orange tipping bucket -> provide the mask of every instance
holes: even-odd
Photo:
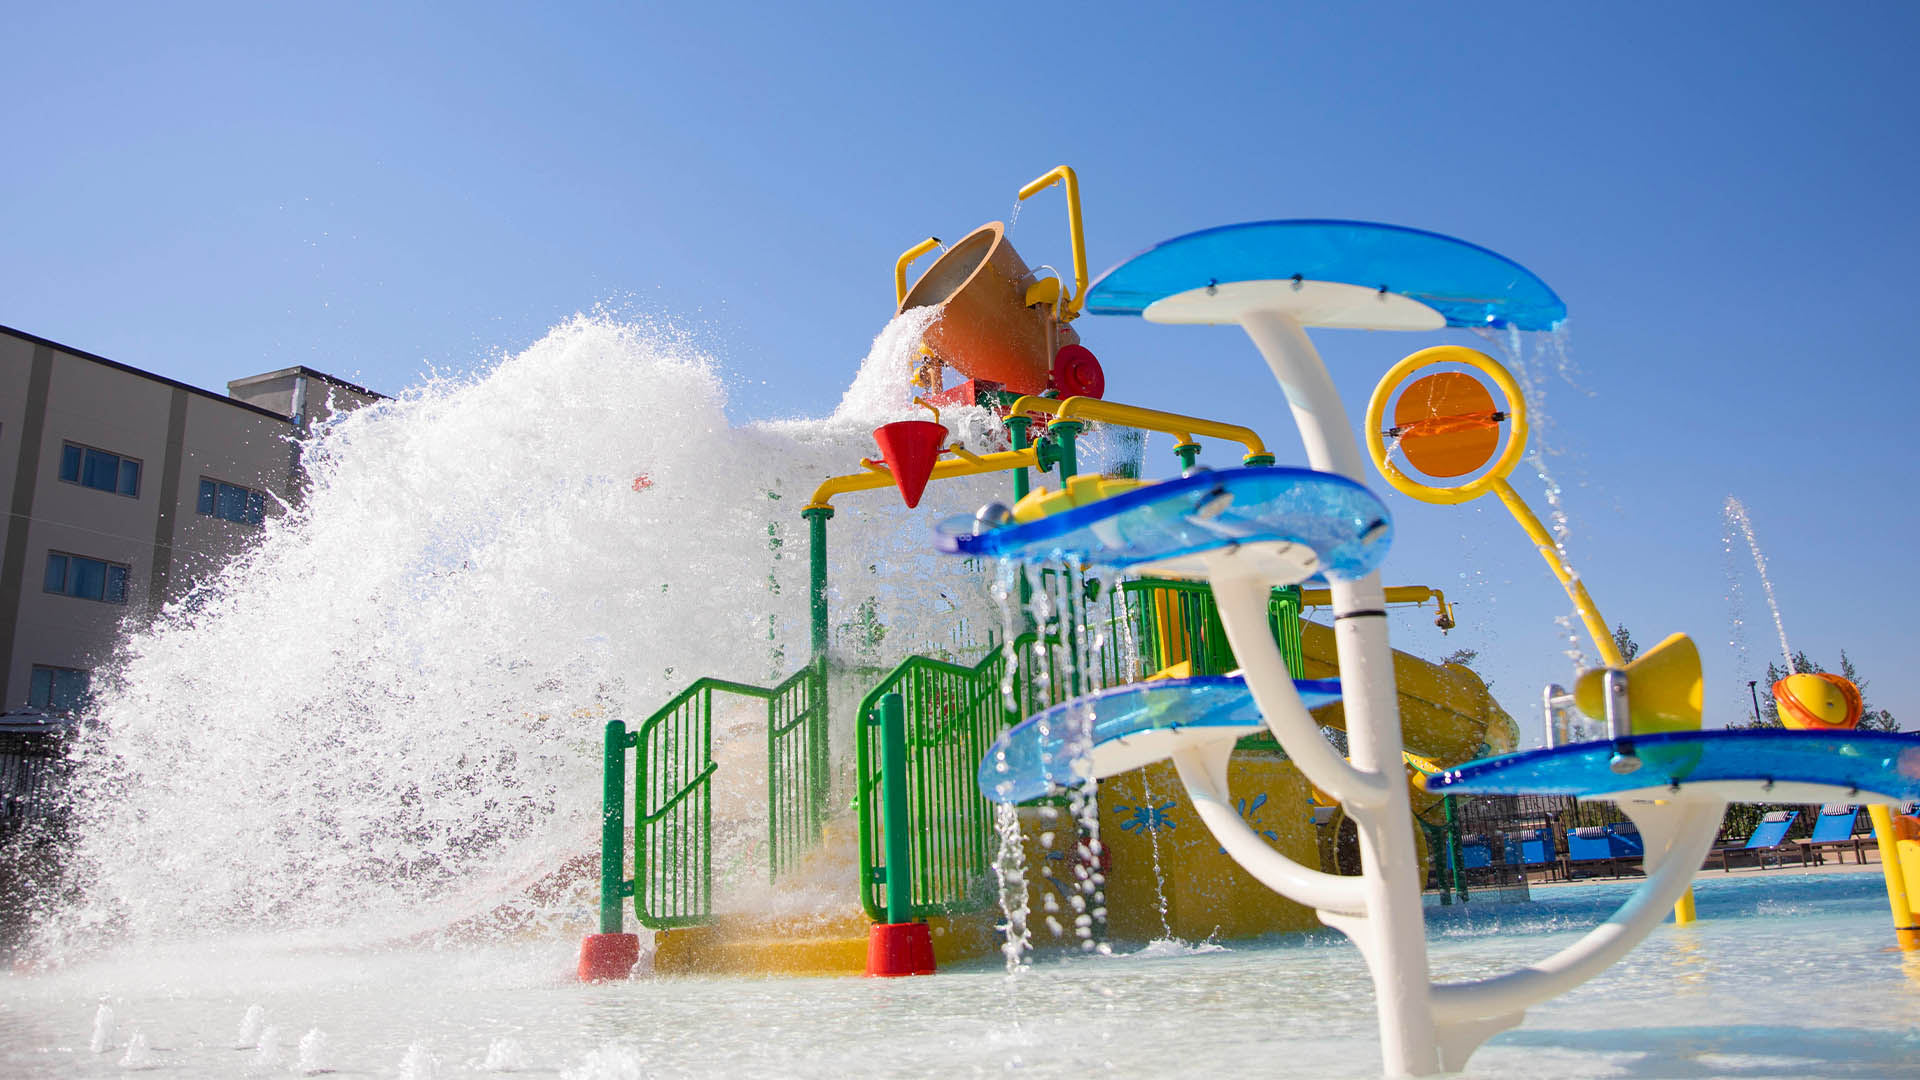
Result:
[[[1036,278],[1005,237],[1003,223],[995,221],[982,226],[954,245],[925,272],[900,302],[899,311],[931,306],[941,309],[940,317],[928,328],[922,341],[938,360],[967,377],[994,382],[1017,394],[1038,394],[1046,389],[1053,359],[1055,335],[1053,313],[1047,305],[1026,306],[1026,289]]]

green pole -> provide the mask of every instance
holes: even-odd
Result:
[[[1460,835],[1460,825],[1456,815],[1455,796],[1446,796],[1442,799],[1446,824],[1446,857],[1454,889],[1462,901],[1468,900],[1468,891],[1465,880],[1459,841]]]
[[[813,717],[808,738],[810,786],[817,819],[824,820],[830,773],[828,677],[829,627],[827,541],[827,522],[834,514],[831,506],[808,507],[801,513],[808,523],[809,545],[809,608],[812,680],[811,707]]]
[[[1029,445],[1028,430],[1032,419],[1027,416],[1009,416],[1005,421],[1010,434],[1012,450],[1025,450]],[[1016,503],[1028,494],[1030,482],[1028,470],[1024,467],[1013,470],[1013,496]]]
[[[882,791],[884,818],[886,909],[888,924],[912,922],[911,884],[912,878],[909,844],[909,798],[906,779],[906,742],[903,698],[897,693],[887,693],[880,700],[882,728]]]
[[[1085,426],[1082,422],[1073,420],[1054,421],[1048,427],[1055,444],[1055,458],[1063,485],[1065,481],[1077,474],[1075,438],[1083,431]]]
[[[601,842],[600,891],[600,933],[617,934],[623,931],[623,912],[625,844],[625,755],[630,742],[624,721],[616,719],[606,723],[603,758],[603,821]]]
[[[1180,462],[1183,471],[1190,470],[1197,464],[1197,457],[1201,447],[1195,443],[1182,443],[1175,446],[1173,450]]]

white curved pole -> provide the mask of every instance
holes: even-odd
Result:
[[[1431,998],[1435,1021],[1445,1024],[1517,1012],[1576,987],[1619,960],[1656,928],[1692,881],[1718,829],[1724,810],[1724,803],[1671,804],[1655,808],[1635,808],[1636,816],[1669,816],[1673,826],[1672,837],[1646,879],[1608,920],[1563,950],[1528,968],[1473,982],[1432,985]]]
[[[1379,807],[1387,802],[1389,781],[1381,774],[1358,771],[1333,748],[1302,702],[1268,624],[1269,583],[1255,579],[1215,578],[1212,582],[1217,611],[1247,685],[1277,741],[1309,780],[1335,798],[1354,806]]]
[[[1355,581],[1333,581],[1334,632],[1342,680],[1349,749],[1353,767],[1380,776],[1387,789],[1379,806],[1355,806],[1367,888],[1366,951],[1376,992],[1383,1063],[1388,1074],[1426,1075],[1440,1067],[1427,990],[1429,974],[1417,856],[1406,784],[1400,781],[1403,745],[1380,576],[1375,572]],[[1277,305],[1240,311],[1237,318],[1282,386],[1311,464],[1364,484],[1365,463],[1345,408],[1320,356],[1297,319]],[[1243,624],[1242,637],[1252,637],[1253,626]]]
[[[1234,745],[1228,740],[1176,752],[1172,757],[1179,777],[1185,786],[1197,814],[1236,862],[1263,884],[1297,902],[1322,910],[1353,915],[1365,913],[1364,879],[1330,874],[1304,867],[1273,849],[1249,828],[1232,805],[1225,771]]]

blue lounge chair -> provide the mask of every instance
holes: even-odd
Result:
[[[1461,867],[1466,870],[1485,869],[1492,865],[1490,849],[1487,839],[1479,834],[1472,834],[1463,837],[1460,849]]]
[[[1775,865],[1779,865],[1786,833],[1797,818],[1799,812],[1783,810],[1767,812],[1744,844],[1713,849],[1709,854],[1709,859],[1719,858],[1723,871],[1730,872],[1732,858],[1743,853],[1752,853],[1760,867],[1764,868],[1769,854],[1775,859]],[[1793,850],[1800,852],[1796,844]]]
[[[1545,826],[1506,834],[1506,851],[1508,862],[1529,869],[1553,869],[1557,867],[1557,855],[1552,840],[1551,830]]]
[[[1872,836],[1855,832],[1860,807],[1849,804],[1828,804],[1822,808],[1810,837],[1796,841],[1801,847],[1803,865],[1810,854],[1815,865],[1823,864],[1823,850],[1830,848],[1835,849],[1837,858],[1844,864],[1844,852],[1850,848],[1854,851],[1857,863],[1864,863],[1864,845]]]
[[[1615,861],[1616,873],[1623,867],[1641,862],[1644,857],[1644,845],[1637,826],[1629,821],[1608,825],[1608,845]]]
[[[1601,863],[1607,864],[1609,874],[1613,873],[1614,856],[1611,847],[1608,828],[1604,826],[1593,826],[1573,829],[1567,832],[1569,878],[1574,877],[1576,868]]]

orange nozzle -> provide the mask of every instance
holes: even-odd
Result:
[[[888,423],[874,430],[874,437],[882,458],[890,471],[907,507],[917,507],[948,434],[943,424],[922,420],[907,420]]]
[[[1501,416],[1488,390],[1476,379],[1464,372],[1441,372],[1417,379],[1403,390],[1394,408],[1394,432],[1399,436],[1399,448],[1411,464],[1422,473],[1435,478],[1450,478],[1473,472],[1491,460],[1500,443],[1498,426]]]

